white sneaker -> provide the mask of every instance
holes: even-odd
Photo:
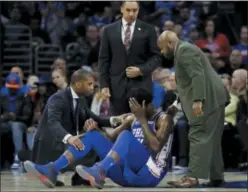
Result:
[[[20,162],[15,161],[11,166],[11,169],[17,169],[21,168],[21,166]]]

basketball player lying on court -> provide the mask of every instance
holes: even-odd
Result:
[[[57,160],[46,165],[37,165],[29,161],[24,162],[25,170],[35,176],[44,184],[48,187],[54,187],[57,176],[61,169],[67,166],[74,161],[84,157],[92,148],[102,160],[90,168],[80,165],[76,167],[76,170],[81,177],[89,181],[92,186],[98,188],[103,188],[105,177],[109,178],[116,183],[125,187],[153,187],[157,186],[166,174],[167,170],[166,162],[171,149],[172,139],[173,139],[172,130],[173,124],[172,117],[174,114],[167,111],[167,113],[154,109],[152,103],[152,95],[141,88],[132,92],[129,101],[130,108],[132,113],[124,121],[119,127],[113,130],[112,134],[104,134],[97,128],[97,124],[92,120],[87,120],[85,127],[90,130],[80,137],[84,146],[82,150],[77,149],[73,146],[69,146],[63,155]]]

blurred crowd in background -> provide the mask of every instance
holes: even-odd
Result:
[[[32,143],[36,128],[47,100],[56,90],[65,88],[69,85],[70,75],[72,71],[81,67],[93,73],[97,83],[98,81],[98,73],[97,62],[101,36],[104,26],[120,19],[120,2],[116,1],[110,2],[85,1],[79,2],[35,2],[1,2],[1,57],[0,72],[1,76],[0,115],[1,150],[1,168],[10,168],[15,169],[21,166],[18,155],[23,149],[32,151]],[[164,30],[174,30],[182,40],[188,41],[200,47],[210,59],[212,65],[220,75],[231,96],[231,102],[226,108],[225,129],[222,141],[225,164],[225,168],[241,168],[247,166],[245,148],[240,139],[240,135],[237,129],[248,116],[247,104],[248,38],[247,13],[247,2],[203,2],[145,1],[140,4],[139,18],[153,25],[158,35]],[[165,109],[176,99],[176,84],[172,61],[165,64],[167,68],[155,70],[152,75],[154,83],[154,107]],[[187,136],[188,128],[187,121],[181,110],[176,116],[176,130],[173,155],[177,157],[178,170],[188,167],[188,141]],[[94,113],[103,116],[111,116],[109,100],[104,100],[96,84],[96,93],[87,99],[89,106]],[[29,61],[23,62],[21,56],[26,49],[31,56]],[[38,63],[36,51],[43,45],[44,53]],[[58,47],[59,53],[52,56],[48,55],[55,50],[54,46]],[[42,63],[42,57],[51,59]],[[31,43],[27,45],[22,43],[30,40]],[[28,30],[32,36],[25,36]],[[48,67],[42,68],[43,64]],[[15,33],[19,35],[10,35]]]

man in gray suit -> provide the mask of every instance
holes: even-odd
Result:
[[[224,177],[223,173],[224,169],[222,156],[221,141],[224,125],[225,106],[229,101],[229,95],[217,73],[213,69],[208,59],[200,49],[194,45],[186,42],[180,41],[175,33],[171,31],[164,31],[158,39],[158,44],[163,54],[174,56],[174,64],[177,88],[178,94],[182,108],[187,118],[190,127],[189,132],[190,151],[189,158],[189,170],[186,176],[179,181],[170,182],[169,184],[176,187],[193,187],[199,185],[198,178],[207,179],[209,178],[212,181],[208,185],[214,187],[219,186],[223,183]]]
[[[100,86],[105,97],[110,97],[111,104],[113,109],[113,113],[118,115],[124,113],[130,112],[127,95],[132,88],[142,87],[151,92],[152,92],[152,86],[151,73],[159,64],[160,60],[156,61],[157,56],[159,53],[156,43],[157,35],[154,27],[137,19],[137,16],[139,12],[139,1],[124,1],[121,6],[122,19],[105,27],[101,41],[99,57]]]
[[[35,163],[40,164],[45,164],[52,161],[56,159],[63,153],[66,146],[65,144],[69,144],[75,146],[78,150],[82,150],[83,145],[80,140],[78,135],[84,132],[83,127],[86,120],[90,118],[94,119],[98,123],[99,127],[104,126],[109,127],[118,121],[118,117],[105,118],[101,118],[90,111],[85,102],[84,98],[79,96],[85,96],[93,93],[94,85],[94,79],[92,75],[88,72],[81,69],[78,70],[72,75],[70,87],[63,90],[57,92],[51,96],[48,100],[40,121],[34,141],[34,145],[33,150],[32,159]],[[97,159],[91,155],[88,160],[85,160],[82,162],[91,164]]]

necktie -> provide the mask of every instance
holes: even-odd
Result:
[[[76,99],[75,100],[76,105],[75,103],[74,114],[74,118],[76,129],[77,135],[79,135],[79,124],[78,126],[79,122],[79,99],[78,98]]]
[[[130,47],[131,41],[131,25],[129,24],[127,24],[127,27],[124,34],[124,45],[127,51]]]

